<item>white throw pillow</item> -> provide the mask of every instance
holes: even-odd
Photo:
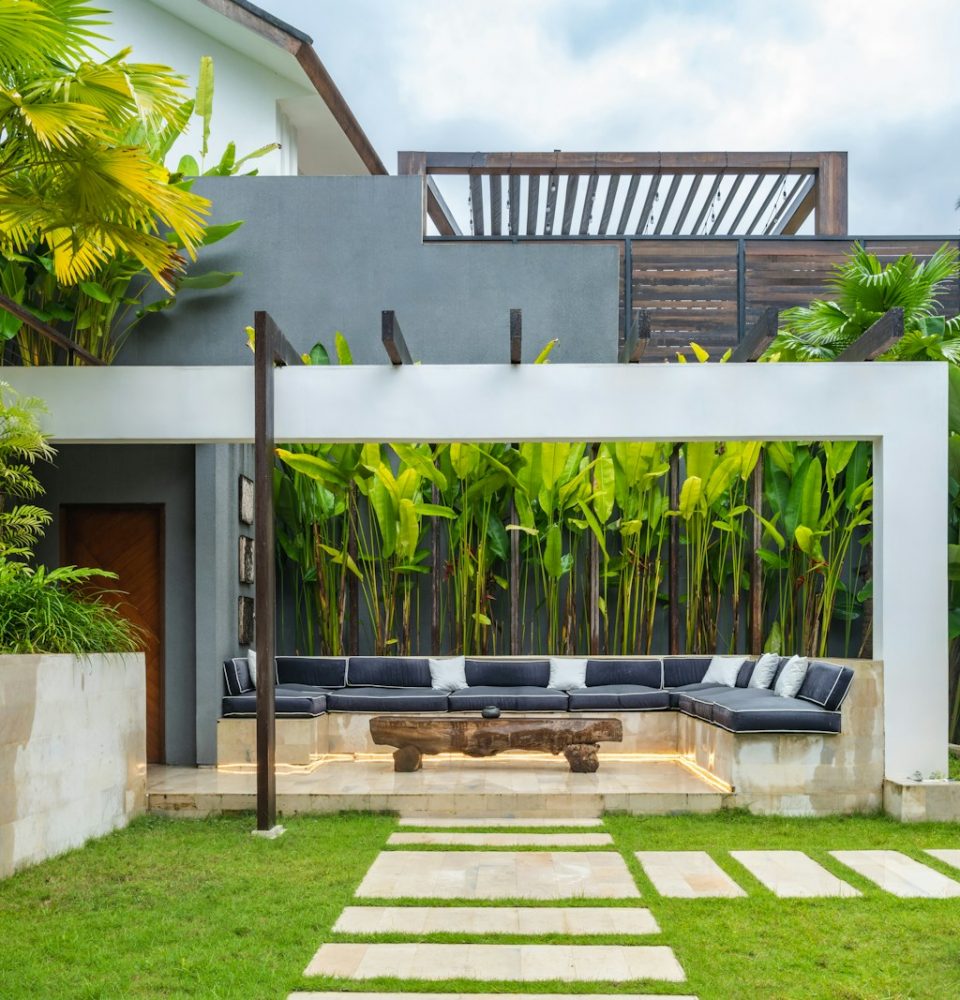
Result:
[[[251,688],[256,689],[257,671],[257,663],[256,650],[252,649],[248,649],[247,658],[247,662]]]
[[[703,683],[707,684],[711,683],[721,686],[735,687],[738,674],[746,660],[747,656],[714,656],[703,678]]]
[[[550,671],[548,683],[549,688],[567,691],[586,688],[586,680],[587,658],[566,658],[550,657]]]
[[[801,688],[809,665],[809,658],[794,655],[788,661],[783,668],[775,684],[775,693],[783,697],[795,697]]]
[[[455,656],[444,658],[428,658],[431,681],[431,685],[434,690],[451,692],[461,690],[468,687],[465,675],[465,656]]]
[[[769,689],[780,661],[780,656],[775,653],[763,653],[757,661],[748,684],[748,688],[759,689]]]

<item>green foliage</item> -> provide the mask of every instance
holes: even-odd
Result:
[[[127,652],[140,647],[140,637],[136,629],[97,593],[90,593],[89,583],[92,578],[114,576],[97,570],[66,567],[53,570],[30,566],[26,561],[50,520],[50,515],[39,506],[20,502],[43,493],[32,467],[37,460],[50,460],[55,453],[41,432],[36,418],[43,407],[38,400],[18,397],[6,384],[0,381],[0,653],[58,653]]]
[[[909,253],[886,266],[856,243],[849,257],[837,267],[831,284],[836,296],[832,301],[814,301],[808,306],[792,308],[780,313],[780,333],[766,354],[784,361],[834,360],[892,307],[904,309],[905,337],[889,354],[891,360],[947,360],[955,362],[960,358],[960,316],[947,319],[936,316],[938,297],[958,274],[958,251],[944,244],[926,262],[918,263]]]
[[[95,47],[98,10],[79,0],[0,0],[0,44],[5,29],[18,36],[0,62],[0,291],[104,361],[111,362],[138,323],[148,315],[171,308],[182,291],[211,291],[237,278],[239,272],[185,271],[200,249],[226,237],[242,224],[205,225],[209,203],[190,190],[200,170],[194,157],[183,157],[174,172],[165,165],[168,155],[195,115],[202,121],[202,158],[206,157],[213,104],[213,65],[209,57],[202,58],[195,98],[184,99],[184,80],[165,67],[127,63],[128,49],[104,61]],[[53,364],[56,348],[9,314],[0,312],[0,341],[16,338],[23,364]],[[238,159],[232,142],[206,174],[225,176],[239,173],[244,165],[277,147],[273,143]],[[53,24],[59,27],[58,44],[49,47],[47,61],[37,59],[35,37],[46,39]],[[26,32],[13,32],[11,25],[19,15]]]

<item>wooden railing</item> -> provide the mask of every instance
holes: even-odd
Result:
[[[8,297],[0,293],[0,309],[12,315],[59,351],[64,364],[71,366],[79,362],[88,365],[101,366],[106,363],[95,356],[50,325],[42,321],[26,308]],[[17,365],[24,364],[23,352],[14,340],[6,340],[3,345],[3,363]]]

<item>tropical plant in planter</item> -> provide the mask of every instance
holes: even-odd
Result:
[[[52,570],[31,566],[27,561],[50,519],[49,513],[29,501],[43,492],[31,466],[38,460],[49,460],[55,453],[39,429],[37,415],[42,407],[38,400],[19,397],[4,383],[0,382],[0,653],[62,653],[127,652],[139,648],[139,637],[134,627],[111,606],[87,590],[91,578],[115,576],[99,570],[67,567]]]

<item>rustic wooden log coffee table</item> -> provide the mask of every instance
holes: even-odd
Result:
[[[622,724],[620,720],[609,718],[493,718],[381,716],[371,719],[370,730],[374,744],[394,747],[394,769],[398,772],[412,772],[421,769],[423,754],[458,752],[471,757],[489,757],[508,750],[548,751],[553,754],[564,753],[572,772],[591,773],[598,769],[599,741],[622,742]]]

